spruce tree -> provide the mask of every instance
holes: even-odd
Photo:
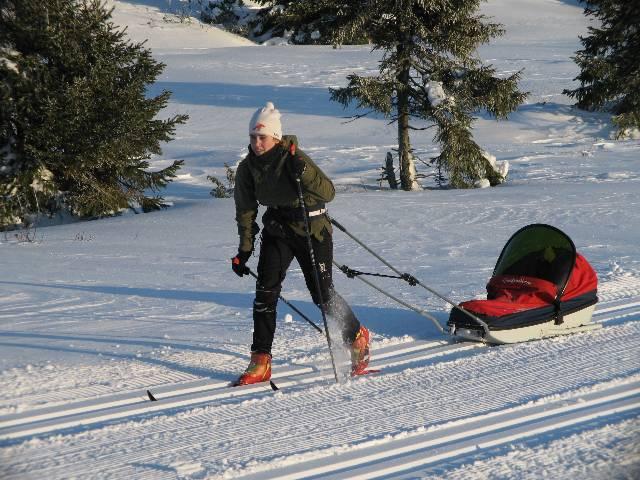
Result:
[[[226,30],[235,34],[247,37],[249,32],[247,30],[246,19],[249,15],[245,4],[243,0],[198,0],[200,7],[200,20],[206,23],[223,27]]]
[[[171,140],[177,124],[184,123],[188,117],[180,114],[164,121],[155,117],[166,105],[171,94],[165,91],[154,97],[146,97],[146,90],[164,68],[143,45],[130,43],[123,32],[110,22],[111,12],[98,0],[0,0],[0,97],[2,104],[0,118],[0,228],[22,224],[35,214],[67,211],[79,217],[96,217],[120,213],[123,209],[140,207],[145,212],[166,206],[158,193],[174,177],[182,162],[178,161],[159,171],[148,171],[150,155],[161,153],[160,143]]]
[[[588,27],[589,36],[579,37],[584,48],[578,51],[574,59],[582,72],[575,78],[580,81],[581,86],[573,90],[565,90],[564,93],[576,99],[578,107],[587,110],[606,110],[614,113],[613,121],[617,128],[617,137],[623,137],[632,130],[640,128],[640,2],[624,0],[582,0],[586,7],[584,11],[585,15],[595,17],[598,25]]]
[[[493,186],[504,180],[493,169],[472,137],[471,130],[474,112],[482,110],[497,118],[504,118],[522,102],[527,95],[517,90],[520,72],[507,77],[499,77],[491,66],[483,63],[476,55],[477,47],[504,32],[499,24],[491,23],[477,12],[481,0],[359,0],[351,2],[332,0],[300,0],[297,9],[332,11],[331,33],[334,44],[339,45],[363,32],[376,49],[383,52],[377,76],[349,75],[347,87],[330,90],[332,98],[346,106],[356,101],[358,107],[380,112],[398,124],[398,135],[401,187],[406,190],[418,188],[410,138],[410,131],[436,127],[435,140],[441,144],[441,153],[435,159],[437,166],[448,172],[450,186],[467,188],[480,178],[488,178]],[[418,120],[418,125],[412,124],[411,118]]]
[[[342,5],[349,2],[337,2],[297,0],[254,0],[263,7],[251,23],[253,38],[276,37],[288,37],[291,43],[309,45],[309,44],[328,45],[332,43],[333,33],[340,21]],[[342,44],[359,44],[368,43],[366,32],[360,29],[355,29],[341,39]]]

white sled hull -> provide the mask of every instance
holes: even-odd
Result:
[[[602,325],[597,323],[592,323],[592,315],[595,308],[595,304],[570,314],[564,316],[562,324],[556,325],[553,318],[547,322],[535,325],[505,330],[490,331],[483,336],[483,331],[474,329],[458,328],[452,333],[456,336],[469,340],[479,341],[492,344],[507,344],[518,343],[550,337],[594,330],[602,327]]]

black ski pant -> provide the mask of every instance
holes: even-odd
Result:
[[[320,306],[315,280],[313,267],[306,237],[298,235],[290,231],[285,236],[274,236],[263,230],[258,267],[258,278],[256,284],[256,295],[253,307],[254,330],[251,350],[257,352],[270,353],[276,328],[276,307],[283,282],[288,268],[295,257],[304,273],[305,282],[315,304]],[[334,289],[332,279],[333,244],[331,235],[325,231],[321,242],[312,236],[312,242],[320,281],[322,298],[324,302],[327,315],[335,320],[340,327],[344,343],[349,345],[353,342],[360,327],[360,323],[347,303]]]

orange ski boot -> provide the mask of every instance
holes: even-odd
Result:
[[[271,355],[267,353],[253,352],[252,351],[249,365],[242,375],[232,384],[236,386],[253,384],[270,380],[271,376]]]
[[[361,325],[359,330],[356,335],[356,337],[351,346],[351,355],[352,369],[351,374],[352,376],[361,375],[368,372],[367,369],[370,357],[369,352],[369,332],[367,328]]]

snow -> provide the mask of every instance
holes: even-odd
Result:
[[[532,92],[527,102],[502,123],[480,115],[473,130],[476,141],[509,173],[506,183],[490,189],[440,190],[423,178],[424,191],[400,192],[378,187],[379,170],[395,142],[396,127],[373,115],[348,124],[342,118],[355,112],[330,102],[327,87],[345,84],[348,73],[375,73],[379,55],[367,46],[343,48],[257,45],[198,22],[164,22],[165,0],[115,1],[114,19],[137,41],[144,41],[167,67],[152,91],[172,90],[172,101],[163,116],[188,112],[190,120],[152,162],[159,168],[183,158],[186,165],[165,193],[174,206],[161,212],[39,227],[32,243],[12,231],[0,237],[0,477],[9,479],[116,478],[300,478],[317,471],[321,478],[433,478],[437,479],[638,478],[640,470],[640,340],[640,154],[638,139],[612,140],[607,115],[577,111],[561,91],[572,87],[577,68],[570,59],[588,25],[577,2],[553,0],[490,0],[482,9],[507,27],[506,35],[481,49],[481,56],[505,76],[524,67],[522,89]],[[248,118],[267,100],[281,110],[285,133],[297,134],[303,148],[337,184],[337,199],[329,205],[332,216],[391,264],[457,302],[480,296],[506,239],[524,225],[536,222],[549,223],[568,233],[599,275],[599,302],[594,317],[602,330],[510,346],[452,345],[429,320],[397,304],[363,283],[334,272],[336,287],[373,333],[372,360],[383,372],[334,384],[325,339],[281,303],[274,349],[274,381],[279,387],[224,388],[248,364],[254,280],[236,277],[228,267],[238,245],[232,199],[212,199],[209,174],[225,179],[225,163],[236,165],[246,152]],[[388,279],[371,280],[445,323],[450,306],[424,290]],[[355,269],[391,273],[337,229],[334,236],[336,261]],[[317,323],[322,322],[304,287],[300,268],[292,265],[281,294]],[[411,137],[420,158],[429,158],[438,152],[428,132]],[[148,388],[160,401],[147,401]]]
[[[509,160],[497,161],[496,157],[488,152],[484,151],[483,154],[484,158],[488,161],[492,168],[500,175],[502,179],[506,179],[508,174],[509,168]],[[474,186],[477,188],[486,188],[490,187],[490,183],[488,179],[484,178],[477,181]]]
[[[427,91],[428,99],[430,103],[433,107],[437,107],[448,99],[443,87],[442,82],[436,81],[431,81],[427,83]]]
[[[135,42],[145,42],[145,46],[154,50],[159,49],[171,50],[175,49],[186,53],[190,50],[198,50],[214,48],[224,48],[253,45],[253,42],[204,23],[193,17],[181,15],[181,4],[188,7],[187,2],[171,0],[149,0],[128,2],[113,0],[107,0],[106,4],[108,8],[115,7],[112,18],[114,25],[126,27],[126,31],[130,39]]]
[[[19,71],[16,63],[8,59],[6,55],[14,55],[18,52],[4,48],[0,48],[0,62],[4,64],[5,67],[10,69],[19,74]]]

